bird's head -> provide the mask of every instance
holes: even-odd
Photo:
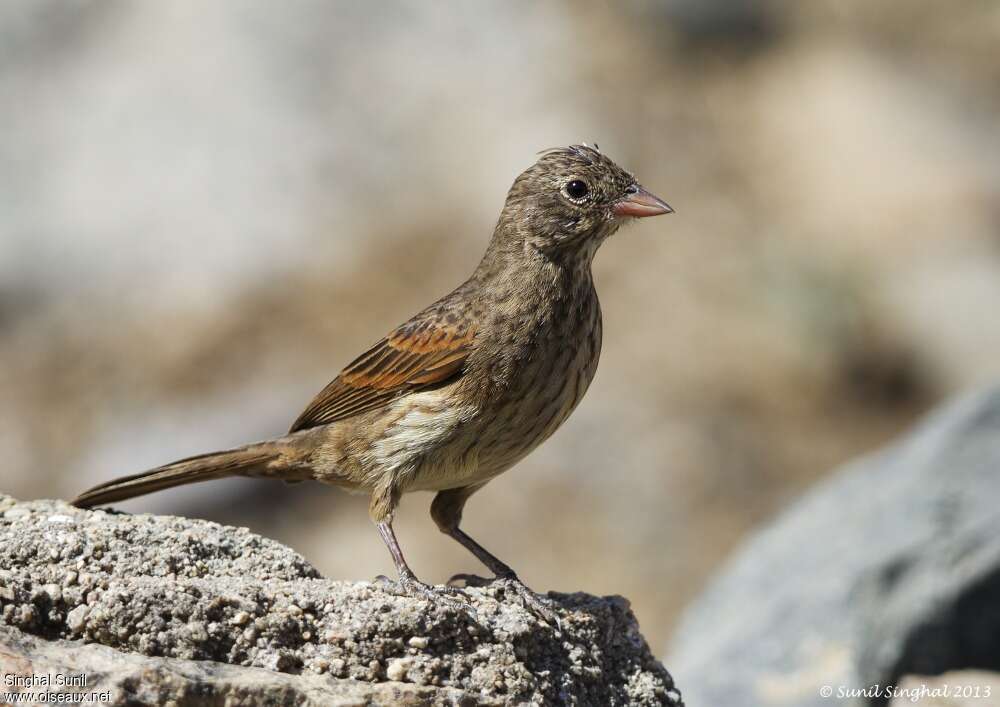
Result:
[[[663,201],[645,190],[630,173],[620,167],[594,147],[578,145],[544,151],[539,159],[516,179],[508,195],[500,223],[516,223],[526,245],[543,252],[555,252],[585,248],[591,251],[629,219],[670,213],[674,210]]]

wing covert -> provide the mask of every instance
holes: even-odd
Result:
[[[421,320],[413,320],[395,330],[350,364],[317,395],[291,427],[292,432],[330,423],[370,411],[406,393],[421,390],[446,381],[460,374],[470,351],[475,329],[464,322],[440,323],[431,317]]]

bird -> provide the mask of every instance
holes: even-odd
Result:
[[[71,504],[86,509],[181,485],[239,475],[295,482],[313,480],[369,496],[369,514],[395,565],[399,591],[437,601],[456,579],[470,580],[471,575],[457,575],[443,588],[422,583],[407,564],[393,529],[393,516],[404,493],[436,491],[429,513],[439,530],[464,546],[495,575],[487,581],[502,582],[544,617],[552,613],[509,565],[497,558],[460,528],[467,499],[547,440],[579,404],[596,373],[602,341],[602,314],[591,271],[596,250],[627,221],[674,212],[593,144],[546,149],[512,184],[483,258],[465,282],[397,327],[354,360],[308,404],[284,436],[226,450],[191,456],[144,472],[107,481],[80,494]]]

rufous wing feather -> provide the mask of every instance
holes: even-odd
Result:
[[[397,329],[351,363],[328,385],[321,391],[294,423],[290,431],[295,432],[358,415],[379,407],[402,395],[441,384],[460,375],[472,346],[475,330],[469,323],[437,323],[434,317],[412,320]]]

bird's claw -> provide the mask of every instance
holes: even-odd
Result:
[[[440,586],[429,585],[411,576],[401,576],[397,582],[383,575],[378,575],[374,582],[393,593],[424,599],[433,604],[443,605],[466,616],[474,622],[479,623],[479,618],[476,612],[469,603],[464,593],[458,589],[450,586]],[[462,597],[462,601],[452,597]]]
[[[452,576],[446,585],[451,586],[458,582],[462,582],[468,587],[500,586],[507,594],[514,594],[518,596],[527,609],[550,625],[561,631],[561,623],[558,615],[542,596],[533,591],[515,575],[509,576],[498,576],[491,578],[484,578],[476,575],[463,573]]]
[[[558,615],[548,601],[543,601],[543,597],[529,588],[519,578],[500,578],[506,591],[511,590],[520,597],[526,608],[550,625],[561,631],[561,623]]]

